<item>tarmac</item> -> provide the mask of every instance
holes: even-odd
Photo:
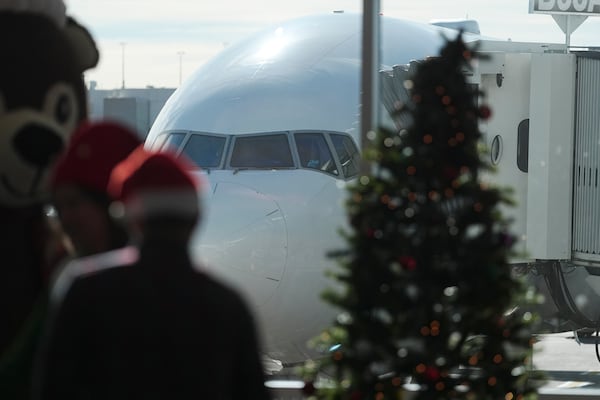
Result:
[[[576,335],[573,331],[557,333],[537,335],[538,341],[534,346],[532,365],[535,370],[544,372],[547,382],[539,389],[540,399],[576,399],[581,398],[600,399],[600,362],[598,354],[600,354],[600,339],[595,333],[589,336]]]
[[[593,399],[600,399],[600,355],[600,338],[594,333],[587,336],[577,335],[573,331],[557,333],[536,335],[537,341],[534,345],[534,350],[531,368],[544,372],[545,382],[538,391],[538,400],[546,400]],[[287,379],[274,378],[267,383],[274,400],[300,400],[305,398],[302,392],[303,383],[289,375]]]

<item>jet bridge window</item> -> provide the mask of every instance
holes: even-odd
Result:
[[[330,136],[339,159],[342,166],[342,170],[345,177],[349,178],[358,175],[360,164],[360,154],[353,140],[349,136],[337,134],[331,134]]]
[[[230,162],[230,166],[234,168],[268,168],[272,169],[277,168],[293,168],[294,166],[289,143],[287,135],[280,134],[274,135],[246,136],[237,136],[235,140]]]
[[[320,133],[296,133],[294,137],[299,158],[302,168],[314,169],[324,171],[335,175],[339,174],[331,153],[324,136]]]
[[[186,142],[182,152],[184,154],[197,165],[202,168],[218,168],[221,164],[221,160],[223,156],[226,142],[226,137],[222,136],[193,133]]]

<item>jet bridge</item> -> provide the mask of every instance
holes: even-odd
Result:
[[[482,124],[492,163],[498,171],[489,177],[490,181],[513,188],[517,207],[506,208],[505,212],[513,221],[512,228],[518,239],[516,249],[519,255],[514,261],[529,272],[529,277],[536,286],[554,300],[553,304],[548,302],[542,311],[542,317],[549,318],[553,307],[558,321],[554,327],[558,330],[587,327],[596,328],[600,320],[600,172],[600,51],[572,51],[544,45],[510,43],[481,42],[481,52],[488,56],[476,65],[470,80],[481,87],[485,94],[485,101],[492,107],[492,118]]]
[[[520,238],[519,245],[525,260],[562,260],[581,261],[583,265],[600,265],[600,114],[600,51],[563,52],[549,51],[541,49],[537,52],[483,51],[489,59],[479,62],[471,81],[480,84],[493,111],[492,118],[482,125],[492,161],[498,172],[489,178],[495,182],[513,187],[517,208],[506,211],[514,217],[513,228]]]

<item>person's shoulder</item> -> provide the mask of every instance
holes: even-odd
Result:
[[[227,299],[232,304],[246,308],[246,300],[238,289],[207,271],[201,267],[199,268],[195,268],[194,271],[197,276],[203,283],[210,292],[221,300]]]
[[[92,277],[97,276],[114,271],[122,270],[135,264],[139,258],[139,254],[138,249],[132,246],[93,255],[74,259],[67,263],[57,276],[51,291],[51,298],[55,300],[62,299],[67,291],[77,282],[83,282]]]
[[[208,271],[201,267],[194,267],[194,274],[200,282],[206,286],[211,289],[225,294],[229,294],[233,296],[237,296],[237,291],[227,283],[212,274]]]

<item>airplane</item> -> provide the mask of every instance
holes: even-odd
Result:
[[[345,226],[345,187],[358,175],[360,159],[359,116],[361,16],[337,12],[291,20],[267,29],[236,45],[232,45],[199,69],[173,94],[159,114],[146,139],[146,145],[153,149],[169,148],[186,155],[200,166],[210,187],[204,191],[205,217],[191,248],[194,258],[207,268],[242,291],[256,312],[267,356],[274,361],[288,365],[302,361],[313,355],[306,343],[335,319],[335,311],[320,299],[321,292],[335,283],[324,274],[335,267],[335,262],[326,253],[345,247],[338,230]],[[456,35],[456,31],[382,16],[382,63],[391,66],[437,54],[444,41],[443,33]]]
[[[159,114],[146,139],[146,147],[155,150],[168,150],[185,155],[197,164],[206,183],[203,195],[204,218],[190,245],[193,259],[215,275],[241,291],[255,312],[266,358],[273,372],[302,362],[317,355],[307,343],[335,320],[338,311],[322,301],[320,295],[327,288],[336,288],[336,282],[325,273],[336,269],[336,262],[328,253],[347,247],[339,231],[347,228],[345,209],[346,188],[359,174],[361,143],[360,132],[361,14],[334,12],[330,14],[301,17],[277,24],[227,48],[200,68],[175,91]],[[401,66],[436,55],[447,38],[452,39],[462,30],[463,40],[472,44],[485,39],[499,47],[515,45],[482,36],[475,22],[428,24],[381,16],[381,71],[406,71]],[[381,125],[392,124],[389,101],[380,105]],[[388,92],[399,81],[387,85]]]

